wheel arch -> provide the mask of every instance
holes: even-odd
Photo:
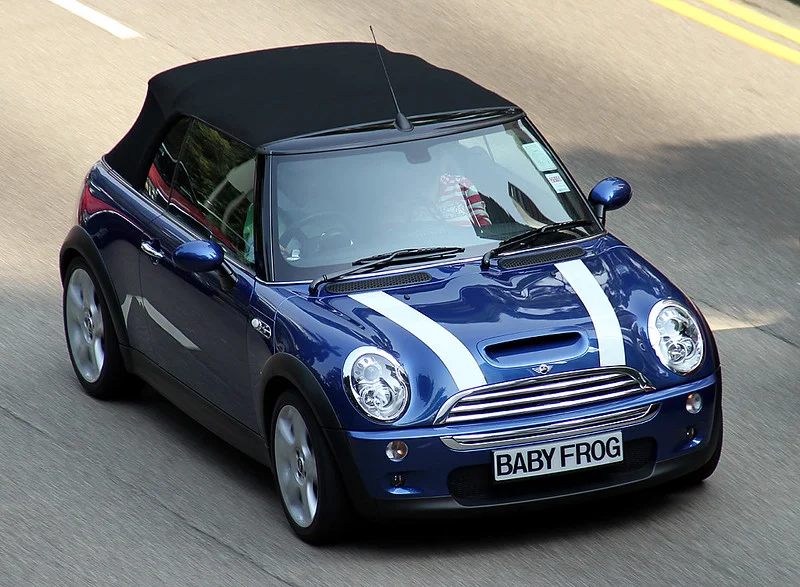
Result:
[[[89,234],[83,227],[75,225],[69,232],[62,245],[59,255],[59,268],[62,285],[65,285],[66,273],[69,266],[76,258],[81,258],[89,267],[105,300],[119,344],[121,348],[126,367],[130,366],[127,350],[129,343],[127,330],[122,310],[119,304],[115,289],[99,250]]]
[[[377,511],[375,503],[368,493],[355,462],[348,442],[340,421],[318,378],[299,359],[286,353],[277,353],[269,359],[261,373],[257,389],[256,404],[259,430],[266,445],[270,445],[272,412],[282,392],[288,389],[294,389],[310,407],[326,438],[337,466],[345,481],[345,487],[351,502],[362,515],[377,516]],[[269,451],[270,466],[275,466],[272,462],[272,451],[270,446]]]
[[[257,385],[256,408],[259,430],[267,445],[270,444],[270,428],[273,409],[282,391],[292,388],[298,392],[311,409],[322,429],[340,429],[341,424],[330,401],[316,376],[298,358],[286,353],[278,353],[270,357],[261,373],[261,377]]]

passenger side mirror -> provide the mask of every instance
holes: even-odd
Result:
[[[605,225],[605,211],[618,209],[627,204],[630,200],[632,196],[632,190],[628,182],[620,178],[612,177],[601,180],[591,191],[589,195],[588,200],[601,223]]]
[[[175,265],[182,270],[193,273],[202,273],[212,271],[217,269],[224,263],[224,252],[222,248],[219,244],[209,241],[198,240],[185,243],[176,248],[173,258]]]

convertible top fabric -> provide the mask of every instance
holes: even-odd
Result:
[[[143,108],[131,129],[106,156],[107,163],[136,188],[141,188],[158,145],[176,118],[186,115],[199,119],[255,148],[278,140],[363,124],[391,121],[395,118],[394,105],[374,43],[331,43],[270,49],[193,62],[158,74],[150,80]],[[392,52],[380,47],[401,109],[407,117],[481,108],[514,107],[512,103],[457,73],[436,67],[416,56]]]

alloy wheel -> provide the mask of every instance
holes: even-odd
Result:
[[[307,528],[313,523],[318,509],[318,472],[315,455],[307,426],[301,414],[294,406],[287,404],[281,408],[276,420],[273,443],[276,473],[283,501],[293,521],[300,527]]]
[[[97,293],[90,275],[83,268],[78,268],[71,274],[67,287],[65,303],[65,314],[70,353],[81,376],[87,383],[95,383],[99,378],[105,362],[104,333],[103,317]]]

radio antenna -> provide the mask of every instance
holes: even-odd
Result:
[[[382,67],[393,99],[396,110],[395,125],[398,130],[405,131],[411,131],[414,127],[401,111],[384,61],[372,26],[369,26]]]

